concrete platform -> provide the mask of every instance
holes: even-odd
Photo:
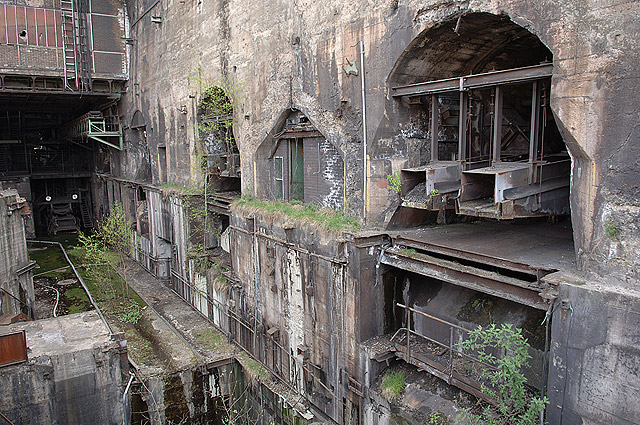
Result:
[[[30,359],[42,356],[52,356],[76,352],[87,349],[91,349],[112,343],[109,330],[101,320],[95,311],[91,311],[59,317],[28,322],[15,323],[1,329],[2,333],[24,330],[26,331],[28,354]]]
[[[227,342],[227,337],[190,305],[183,300],[169,288],[134,261],[127,260],[126,270],[128,283],[135,291],[151,308],[163,322],[164,326],[178,337],[181,345],[185,345],[199,358],[199,362],[206,364],[218,364],[225,361],[230,361],[238,349]]]
[[[454,249],[463,252],[478,254],[512,262],[527,265],[532,268],[559,270],[574,270],[576,266],[572,229],[569,221],[564,221],[556,224],[538,223],[501,223],[484,221],[475,223],[465,223],[418,228],[414,229],[387,232],[393,238],[400,237],[417,242],[422,242]]]

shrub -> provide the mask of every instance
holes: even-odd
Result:
[[[401,179],[400,170],[396,170],[391,174],[387,175],[388,186],[389,190],[393,191],[397,193],[400,193],[401,189]]]
[[[522,334],[521,329],[514,327],[510,324],[503,324],[499,327],[493,324],[484,328],[480,326],[469,332],[468,339],[458,344],[462,349],[471,351],[477,359],[491,366],[482,371],[482,376],[489,384],[481,383],[481,391],[496,403],[492,406],[487,405],[479,414],[465,409],[460,418],[464,424],[487,424],[492,425],[505,424],[534,425],[539,422],[540,414],[548,403],[547,397],[541,398],[533,396],[525,386],[527,380],[522,371],[531,357],[528,353],[529,344]],[[504,353],[504,356],[495,356],[495,352]]]

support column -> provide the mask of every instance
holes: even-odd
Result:
[[[465,91],[461,89],[459,102],[460,110],[459,114],[458,155],[458,160],[461,165],[461,171],[465,171],[466,149],[466,126],[467,104],[467,95]]]
[[[438,95],[434,93],[431,97],[431,162],[435,162],[438,161],[438,119],[439,115],[438,104]]]
[[[534,81],[532,85],[531,120],[529,150],[529,184],[532,184],[536,182],[538,173],[537,164],[537,157],[539,141],[539,131],[540,103],[540,94],[538,81]]]
[[[493,152],[492,159],[492,164],[501,161],[501,152],[502,130],[503,94],[500,86],[499,85],[495,87],[493,123],[493,144],[492,148]]]

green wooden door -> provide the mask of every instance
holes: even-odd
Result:
[[[290,157],[290,200],[304,201],[304,168],[303,147],[303,143],[302,139],[291,139],[289,147]]]

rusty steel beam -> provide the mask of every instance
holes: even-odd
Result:
[[[510,84],[531,81],[551,77],[552,75],[553,66],[551,63],[500,71],[495,71],[479,74],[419,83],[409,85],[393,87],[391,90],[393,97],[401,97],[405,96],[410,97],[419,96],[452,91],[461,91],[502,84]]]
[[[458,249],[435,244],[428,242],[416,241],[399,236],[394,239],[394,244],[416,249],[454,257],[465,260],[483,263],[493,266],[531,275],[537,278],[556,271],[552,269],[542,269],[530,266],[530,265],[474,252],[465,251]]]
[[[536,282],[528,282],[480,269],[459,264],[452,261],[444,260],[424,254],[412,253],[408,255],[397,251],[386,249],[381,259],[381,263],[453,284],[532,307],[537,309],[544,310],[548,309],[548,303],[539,294],[545,289]]]
[[[387,244],[389,241],[389,237],[387,234],[379,233],[373,233],[375,234],[363,235],[358,235],[353,237],[354,243],[356,248],[365,248],[375,246],[379,246]]]

